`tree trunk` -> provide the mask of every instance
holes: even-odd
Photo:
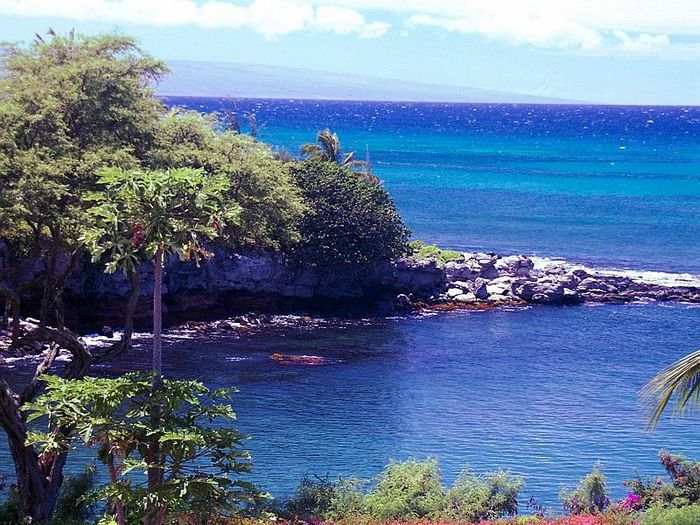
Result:
[[[20,336],[21,325],[20,324],[20,312],[21,302],[19,294],[14,290],[4,284],[5,283],[0,282],[0,294],[5,297],[6,307],[6,314],[9,307],[12,318],[12,337],[11,341],[13,345],[16,343]]]
[[[9,327],[9,318],[11,314],[11,304],[9,300],[5,299],[5,306],[2,317],[0,320],[0,329],[4,330]]]
[[[130,294],[126,309],[124,323],[124,329],[122,339],[125,349],[130,349],[134,326],[134,317],[138,303],[140,292],[140,282],[138,273],[135,269],[128,274],[130,282]]]
[[[6,382],[0,380],[0,423],[7,433],[9,447],[14,461],[17,480],[17,488],[20,505],[20,516],[29,523],[49,523],[56,505],[63,480],[62,474],[67,454],[49,455],[39,455],[32,445],[26,445],[27,429],[20,407],[20,401],[13,394]]]
[[[17,478],[17,488],[20,505],[20,516],[30,523],[42,524],[50,522],[57,503],[63,480],[63,469],[66,453],[51,458],[39,457],[33,447],[10,441],[10,447],[13,459],[15,463]]]
[[[153,306],[153,369],[154,375],[153,390],[156,391],[160,386],[162,379],[162,284],[163,262],[163,248],[159,247],[155,255]],[[156,435],[149,444],[146,459],[149,465],[147,472],[147,486],[151,491],[162,485],[164,472],[162,466],[163,462],[161,457],[160,444]],[[147,515],[145,525],[157,525],[161,508],[156,504],[149,502],[146,509]],[[151,410],[150,418],[152,426],[156,428],[160,417],[160,411],[158,406],[154,405]]]
[[[12,322],[12,332],[11,341],[14,345],[19,339],[21,334],[20,315],[20,309],[21,305],[19,297],[15,300],[11,300],[12,314],[13,321]]]
[[[162,375],[162,338],[161,334],[162,324],[162,294],[163,248],[159,247],[155,254],[155,258],[153,304],[153,371],[155,375],[155,381],[159,382]]]

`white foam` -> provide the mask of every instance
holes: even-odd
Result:
[[[700,274],[666,272],[649,270],[605,268],[595,268],[569,262],[561,258],[531,257],[536,270],[544,270],[555,267],[563,268],[568,272],[579,269],[585,271],[592,276],[613,277],[626,277],[636,282],[653,285],[668,287],[686,286],[691,287],[700,287]]]

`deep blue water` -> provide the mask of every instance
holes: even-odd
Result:
[[[165,358],[167,374],[202,379],[213,386],[236,385],[240,428],[254,436],[249,443],[255,462],[254,478],[275,495],[289,494],[304,473],[374,476],[389,459],[438,457],[447,481],[451,481],[466,464],[479,471],[506,467],[526,477],[525,497],[532,495],[555,507],[561,483],[572,485],[600,459],[615,496],[624,495],[622,480],[634,476],[636,467],[644,474],[661,474],[656,455],[661,447],[700,458],[700,418],[666,421],[655,434],[643,433],[644,418],[637,405],[637,389],[660,368],[699,346],[700,309],[684,305],[637,304],[621,306],[544,307],[419,318],[333,323],[324,328],[289,329],[242,339],[179,340],[168,346]],[[368,154],[416,237],[452,247],[557,256],[592,265],[700,274],[700,108],[673,108],[412,104],[239,100],[239,114],[254,109],[264,126],[259,138],[294,152],[325,126],[339,132],[344,146]],[[334,360],[332,365],[316,367],[283,367],[269,358],[272,352],[321,355]],[[223,100],[179,99],[191,107],[208,111],[225,108]],[[148,364],[147,348],[127,358],[129,367]],[[0,448],[0,474],[11,473],[6,450]]]

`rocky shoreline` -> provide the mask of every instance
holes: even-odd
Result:
[[[464,253],[461,261],[448,262],[441,269],[435,268],[444,278],[441,290],[427,298],[427,305],[476,305],[483,304],[506,305],[533,304],[566,305],[588,302],[605,303],[623,303],[637,301],[670,301],[700,303],[700,283],[692,279],[682,284],[665,284],[646,282],[641,278],[633,278],[621,272],[599,271],[554,260],[534,260],[524,255],[502,256],[491,253]],[[426,304],[425,297],[402,294],[397,297],[398,304],[409,307],[417,300],[418,305]],[[432,261],[424,262],[402,262],[409,267],[423,264],[426,269],[437,265]]]
[[[642,274],[634,275],[573,265],[561,260],[535,259],[523,255],[503,256],[492,253],[462,253],[461,259],[441,264],[432,259],[418,260],[409,257],[364,271],[350,269],[332,274],[289,266],[280,255],[240,254],[219,251],[216,257],[199,268],[176,260],[169,261],[166,267],[165,298],[172,329],[166,332],[165,338],[211,338],[249,335],[278,328],[315,328],[344,318],[334,316],[339,306],[355,306],[354,312],[376,319],[397,313],[411,315],[429,312],[483,310],[534,305],[574,305],[588,302],[603,303],[623,303],[639,301],[672,301],[700,304],[700,283],[694,276],[677,274],[656,274],[666,278],[651,282]],[[91,337],[91,345],[107,345],[118,337],[109,326],[119,326],[121,311],[129,290],[125,277],[119,274],[107,274],[89,267],[74,276],[68,284],[67,297],[71,304],[69,311],[78,311],[84,330],[102,333]],[[142,287],[138,315],[144,328],[148,326],[151,305],[150,266],[140,267]],[[41,354],[44,347],[15,349],[9,347],[9,329],[0,332],[0,361]],[[30,331],[38,321],[28,318],[22,321],[22,332]],[[133,336],[136,344],[151,337],[144,332]],[[297,315],[278,315],[291,312]]]
[[[164,289],[164,306],[167,322],[172,325],[193,321],[210,321],[253,312],[270,314],[309,312],[315,315],[332,315],[344,311],[388,315],[395,311],[482,309],[534,304],[569,305],[586,302],[619,303],[638,301],[672,301],[700,303],[700,280],[693,276],[665,274],[673,279],[652,281],[622,272],[598,270],[570,264],[565,261],[532,258],[522,255],[503,256],[495,253],[462,253],[460,259],[442,264],[433,259],[416,260],[410,257],[368,268],[336,268],[331,271],[291,264],[281,253],[239,253],[216,247],[214,258],[198,267],[173,258],[165,264]],[[98,329],[103,325],[119,326],[129,292],[129,282],[122,273],[105,274],[100,266],[86,262],[67,282],[65,297],[69,324]],[[141,286],[139,302],[136,313],[137,325],[147,328],[150,317],[152,290],[152,265],[144,264],[139,269]],[[26,315],[32,315],[32,300],[36,306],[37,291],[25,298]],[[36,265],[27,264],[27,268],[36,270]]]

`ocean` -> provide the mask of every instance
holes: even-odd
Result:
[[[375,171],[395,199],[401,213],[416,238],[461,250],[484,250],[562,258],[592,266],[700,274],[700,107],[584,106],[511,105],[265,100],[237,100],[236,104],[243,132],[247,130],[245,114],[255,113],[260,129],[258,138],[297,155],[301,144],[314,141],[318,130],[328,128],[338,133],[343,148],[356,151],[359,158],[369,157]],[[231,111],[232,103],[226,99],[170,98],[165,102],[202,111]]]
[[[333,319],[240,339],[207,336],[171,338],[163,356],[167,375],[201,379],[213,386],[236,385],[240,390],[235,399],[239,428],[253,436],[247,444],[254,457],[253,480],[279,498],[291,493],[303,474],[375,476],[389,460],[436,457],[448,483],[467,465],[479,472],[504,468],[525,476],[524,502],[532,495],[556,511],[561,485],[573,486],[599,460],[614,497],[626,495],[622,481],[637,475],[663,475],[656,455],[661,447],[700,459],[700,418],[666,419],[655,433],[646,433],[636,392],[656,371],[700,346],[700,308],[683,304],[643,304],[529,308],[390,319]],[[568,261],[668,282],[700,278],[700,108],[389,103],[282,100],[237,100],[238,115],[254,112],[260,127],[258,138],[296,155],[302,143],[314,141],[316,132],[327,127],[339,134],[343,147],[370,159],[416,238],[452,249],[519,253]],[[283,367],[268,357],[275,352],[324,356],[330,360],[327,366]],[[231,110],[232,102],[221,99],[176,98],[165,102],[203,111]],[[130,367],[148,363],[147,347],[126,358]],[[12,474],[7,450],[0,447],[0,474]],[[76,469],[86,455],[72,458]]]

